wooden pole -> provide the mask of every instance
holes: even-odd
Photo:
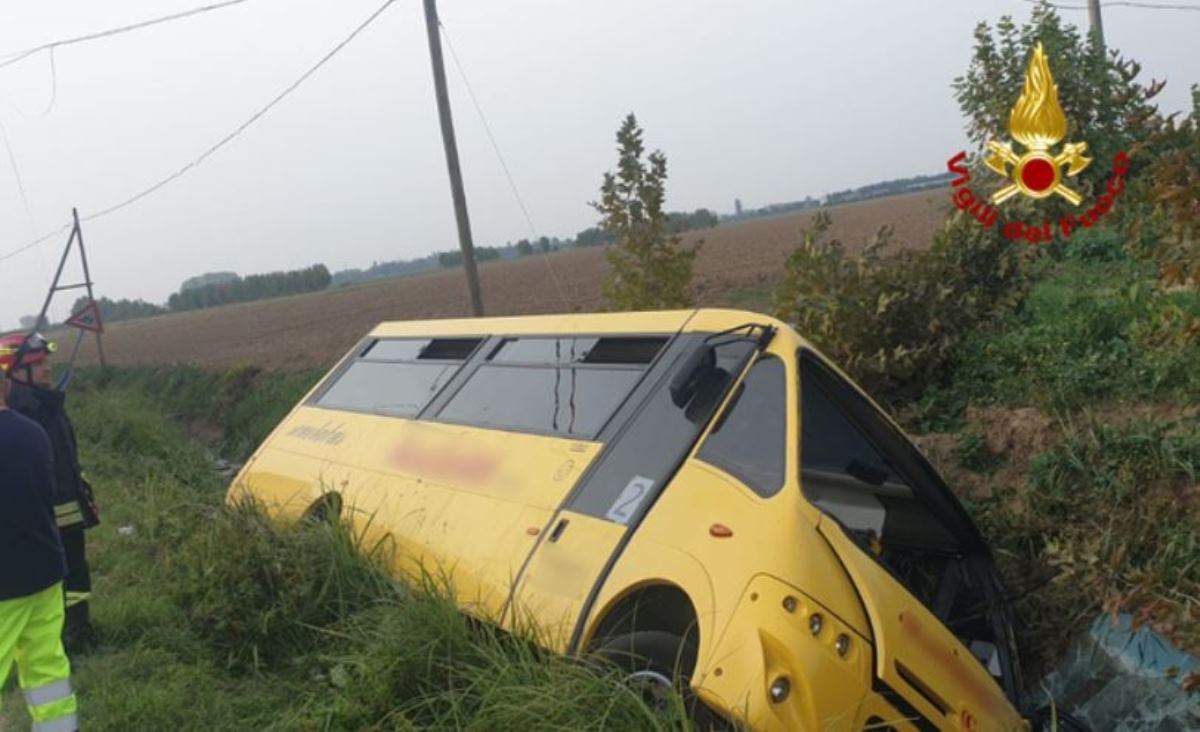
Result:
[[[1090,32],[1096,36],[1096,40],[1102,49],[1105,47],[1105,43],[1103,30],[1100,0],[1088,0],[1089,22]]]
[[[464,189],[444,69],[438,18],[435,0],[424,0],[425,15],[437,104],[451,187],[460,246],[473,316],[482,316],[484,312]]]

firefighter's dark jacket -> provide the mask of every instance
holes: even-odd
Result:
[[[56,390],[37,388],[24,384],[13,382],[9,400],[9,407],[33,420],[42,426],[50,440],[54,463],[54,502],[57,508],[73,502],[78,505],[84,527],[89,528],[100,523],[91,486],[83,479],[78,461],[77,446],[74,430],[65,410],[65,393]]]
[[[56,526],[50,488],[52,461],[50,444],[43,430],[32,421],[10,409],[0,409],[0,601],[29,596],[63,580],[67,570],[62,543]]]

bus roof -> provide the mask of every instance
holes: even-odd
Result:
[[[381,323],[371,333],[371,337],[414,337],[455,336],[520,335],[573,333],[588,334],[639,333],[714,332],[749,323],[769,324],[778,327],[787,327],[783,323],[763,314],[742,310],[705,308],[667,311],[557,314],[521,316],[399,321]]]

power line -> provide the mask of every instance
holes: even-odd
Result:
[[[12,171],[20,196],[31,234],[36,235],[37,228],[29,201],[27,193],[10,137],[2,119],[0,119],[0,138],[2,138]],[[44,276],[48,275],[44,254],[41,258],[41,263]]]
[[[40,237],[19,248],[0,256],[0,263],[32,249],[45,242],[65,232],[71,228],[72,224],[68,223],[59,228]]]
[[[237,137],[293,92],[318,70],[333,58],[381,15],[396,0],[385,0],[381,6],[372,13],[348,35],[291,84],[236,128],[178,170],[123,201],[82,217],[82,221],[92,221],[122,209],[150,195],[176,180],[201,164],[209,157]],[[71,227],[68,223],[61,228],[0,257],[2,262],[37,246]]]
[[[461,77],[470,100],[481,121],[488,139],[504,173],[511,191],[515,198],[535,241],[540,236],[493,133],[480,105],[457,54],[454,45],[444,24],[438,21],[455,66]],[[547,253],[537,247],[549,271],[565,307],[569,307],[570,303],[556,271]]]
[[[5,55],[5,60],[0,61],[0,69],[15,64],[39,52],[64,46],[87,42],[141,29],[160,24],[190,17],[240,4],[248,0],[227,0],[222,2],[199,7],[165,16],[72,38],[55,41],[25,50]]]
[[[1193,4],[1141,2],[1130,0],[1116,0],[1111,2],[1103,2],[1101,6],[1105,8],[1114,7],[1126,7],[1159,10],[1176,10],[1200,12],[1200,5]],[[1025,0],[1031,4],[1040,5],[1044,4],[1057,9],[1080,10],[1088,10],[1088,5],[1071,5],[1049,2],[1042,0]]]
[[[57,73],[55,52],[53,48],[48,50],[48,55],[51,86],[50,98],[44,109],[40,112],[35,114],[30,113],[14,102],[12,104],[13,108],[22,116],[26,118],[44,118],[54,109],[57,98]]]
[[[3,140],[13,174],[24,208],[27,217],[31,227],[31,234],[36,234],[36,228],[34,227],[32,214],[22,176],[6,128],[1,119],[0,122],[0,136]]]

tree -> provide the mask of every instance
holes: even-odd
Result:
[[[1140,64],[1104,49],[1092,35],[1085,36],[1061,20],[1053,7],[1043,3],[1033,7],[1029,20],[1019,27],[1009,15],[1001,18],[993,29],[985,21],[976,27],[974,49],[967,71],[952,82],[956,98],[965,118],[968,135],[981,151],[988,141],[1007,139],[1009,114],[1023,87],[1024,77],[1035,44],[1042,43],[1050,63],[1061,106],[1068,122],[1066,141],[1087,141],[1087,155],[1095,161],[1072,182],[1087,199],[1102,191],[1112,169],[1112,161],[1117,152],[1129,150],[1146,139],[1155,110],[1150,100],[1162,90],[1163,83],[1139,84]],[[1054,218],[1075,208],[1054,198],[1042,202],[1042,213]],[[1129,177],[1136,178],[1140,167],[1136,155]],[[1002,184],[1000,177],[988,174],[980,177]]]
[[[668,223],[667,228],[669,233],[675,234],[693,230],[714,228],[720,224],[718,215],[704,207],[691,212],[672,212],[668,214]]]
[[[1145,204],[1153,215],[1142,217],[1129,227],[1135,236],[1144,232],[1154,239],[1153,251],[1159,264],[1159,280],[1166,287],[1189,286],[1193,289],[1200,289],[1200,165],[1196,165],[1200,157],[1200,86],[1193,85],[1193,111],[1183,120],[1155,118],[1156,129],[1146,146],[1151,157],[1148,173],[1143,179],[1134,183],[1135,189],[1143,193]]]
[[[611,268],[603,287],[604,296],[615,307],[625,310],[638,310],[688,307],[691,301],[689,287],[698,246],[687,248],[681,246],[679,236],[668,234],[668,216],[664,209],[667,162],[662,152],[657,150],[646,155],[642,131],[632,113],[625,118],[617,133],[618,151],[618,171],[604,173],[600,201],[590,204],[602,215],[601,226],[615,237],[616,243],[606,253]]]
[[[112,300],[106,297],[100,297],[96,302],[100,310],[104,322],[114,322],[149,317],[166,313],[167,309],[155,304],[146,302],[140,299],[136,300],[123,299],[117,300]],[[81,296],[72,304],[71,312],[76,313],[89,304],[91,300],[86,296]]]
[[[197,309],[287,295],[324,290],[330,286],[333,278],[325,265],[319,264],[305,269],[247,276],[243,278],[234,274],[232,280],[217,272],[217,280],[213,281],[213,274],[190,279],[179,292],[172,294],[168,300],[168,309],[175,311]],[[207,278],[207,282],[197,286],[195,282]]]
[[[1088,200],[1104,194],[1117,152],[1126,151],[1130,159],[1123,192],[1108,218],[1122,235],[1129,253],[1156,259],[1161,284],[1200,286],[1200,244],[1196,244],[1196,211],[1200,209],[1200,182],[1195,162],[1200,145],[1200,98],[1192,115],[1180,121],[1160,114],[1152,101],[1165,85],[1162,81],[1139,82],[1140,64],[1100,45],[1094,37],[1063,23],[1053,8],[1045,3],[1033,7],[1029,21],[1018,27],[1011,17],[1003,16],[994,29],[984,22],[977,25],[973,55],[966,73],[953,84],[972,141],[981,147],[989,140],[1007,138],[1008,114],[1022,87],[1026,65],[1035,43],[1042,43],[1051,64],[1061,106],[1068,121],[1067,141],[1086,141],[1094,162],[1071,183]],[[1079,209],[1054,197],[1041,202],[1037,214],[1053,220]],[[989,177],[998,184],[1004,182],[997,176]],[[1015,202],[1018,211],[1028,203]]]
[[[517,242],[516,247],[519,256],[526,256],[534,254],[535,252],[533,244],[528,239],[523,239]]]
[[[579,247],[590,247],[613,242],[615,238],[613,234],[601,227],[590,227],[577,233],[574,240],[574,246]]]

